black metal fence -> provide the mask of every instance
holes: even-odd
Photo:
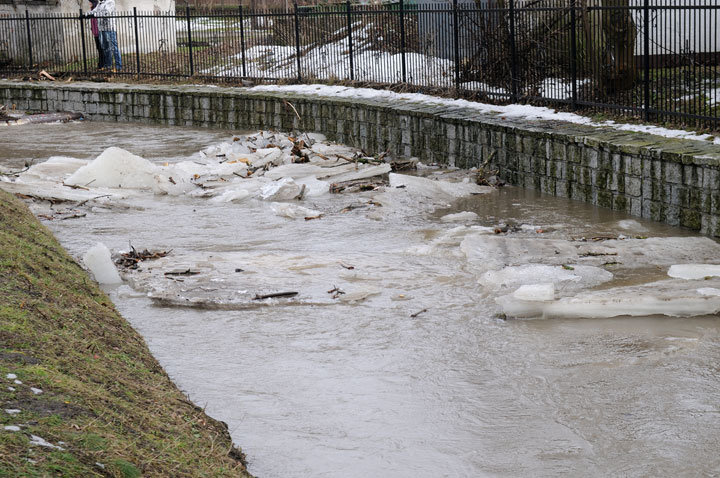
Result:
[[[400,2],[378,5],[336,4],[310,7],[293,5],[281,11],[258,11],[240,7],[220,11],[142,12],[136,10],[115,15],[117,34],[123,60],[122,70],[113,74],[137,77],[199,77],[208,79],[313,82],[351,81],[376,84],[400,84],[420,90],[439,91],[497,102],[527,102],[576,108],[589,107],[619,112],[661,122],[690,123],[716,129],[720,126],[720,0],[453,0],[449,3]],[[98,56],[89,19],[80,11],[74,14],[30,14],[0,17],[0,72],[7,74],[35,73],[41,68],[56,74],[91,75],[96,71]]]

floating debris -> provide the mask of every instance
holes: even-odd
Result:
[[[125,269],[137,269],[140,262],[150,260],[158,259],[167,256],[172,250],[164,251],[150,251],[147,249],[138,252],[132,245],[131,250],[125,253],[121,253],[119,258],[114,262],[119,266]]]

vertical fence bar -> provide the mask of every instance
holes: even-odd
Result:
[[[243,7],[241,4],[239,8],[240,33],[241,47],[242,74],[244,78],[247,77],[246,63],[245,40],[244,24]]]
[[[347,0],[346,3],[347,28],[348,32],[349,61],[350,71],[350,80],[354,82],[354,70],[353,47],[352,24],[351,11],[352,7],[350,1],[351,0]]]
[[[140,56],[139,37],[138,18],[137,11],[137,7],[133,7],[134,34],[135,36],[136,66],[137,78],[140,79]]]
[[[571,32],[571,65],[572,87],[572,109],[576,111],[577,107],[578,94],[577,87],[578,80],[577,69],[577,27],[576,23],[577,19],[576,10],[576,0],[572,0],[570,6],[571,12],[570,11]]]
[[[79,8],[79,15],[78,19],[80,24],[80,32],[82,45],[82,49],[83,69],[85,75],[88,75],[87,58],[86,44],[85,35],[85,27],[82,8]]]
[[[510,26],[509,24],[510,33],[511,67],[511,102],[517,102],[518,98],[518,89],[517,66],[517,57],[515,31],[515,0],[509,0],[509,14]]]
[[[295,31],[296,52],[297,66],[297,77],[299,82],[303,81],[302,80],[301,68],[301,64],[300,53],[301,55],[300,46],[300,34],[299,15],[297,2],[294,2],[294,9]]]
[[[458,0],[453,0],[453,38],[455,77],[455,85],[456,95],[460,94],[459,93],[460,85],[460,67],[459,44],[459,25],[458,21],[459,17],[458,12]]]
[[[407,83],[406,53],[406,44],[405,25],[404,4],[404,0],[399,0],[399,16],[400,22],[401,44],[401,51],[402,73],[402,82]]]
[[[32,70],[33,64],[33,56],[32,45],[31,32],[29,12],[27,9],[25,13],[26,23],[26,29],[28,45],[28,50],[29,70]]]
[[[650,11],[649,0],[644,0],[643,10],[644,16],[644,53],[643,57],[644,67],[644,115],[645,121],[650,121],[650,63],[649,58],[650,52],[650,48],[649,44],[650,40]]]
[[[192,47],[191,19],[190,13],[190,9],[189,5],[186,5],[186,18],[188,33],[187,32],[188,44],[189,55],[190,77],[194,76],[194,67]]]

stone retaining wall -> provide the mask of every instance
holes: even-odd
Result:
[[[333,140],[364,149],[370,154],[388,150],[397,155],[468,168],[486,163],[511,184],[536,189],[548,194],[575,199],[673,225],[681,225],[709,235],[720,236],[720,146],[708,142],[676,139],[552,121],[531,122],[478,113],[472,109],[404,102],[395,104],[367,99],[357,100],[207,86],[130,85],[87,83],[31,83],[0,81],[0,103],[30,110],[82,112],[91,120],[198,126],[239,130],[258,129],[297,130],[321,132]]]

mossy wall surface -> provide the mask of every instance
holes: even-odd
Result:
[[[530,121],[481,114],[470,108],[382,101],[338,98],[204,86],[133,85],[86,83],[31,83],[0,81],[0,102],[22,109],[82,112],[91,120],[147,123],[224,128],[235,130],[262,129],[313,131],[323,133],[333,140],[364,149],[368,153],[390,152],[397,155],[466,168],[485,164],[500,171],[500,176],[513,185],[540,190],[544,193],[583,201],[673,225],[679,225],[720,237],[720,146],[707,142],[666,138],[652,135],[550,121]]]

